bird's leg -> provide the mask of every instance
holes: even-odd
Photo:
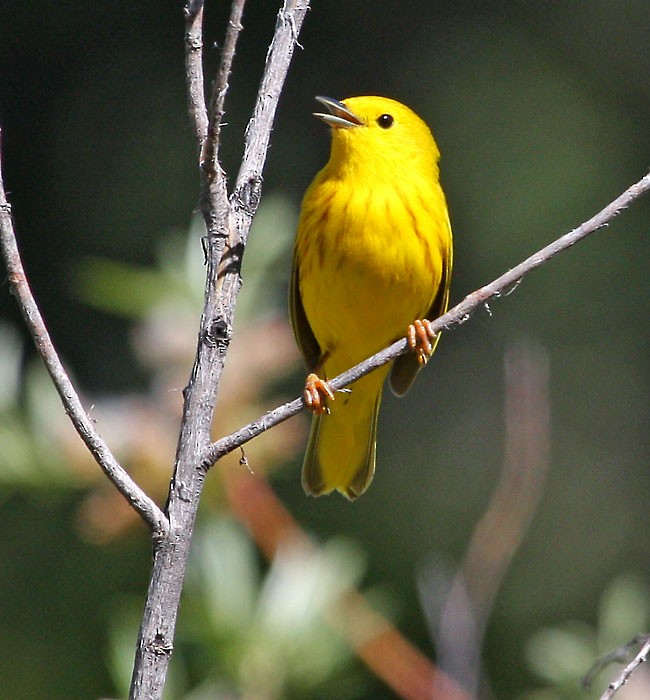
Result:
[[[322,370],[329,353],[325,353],[311,373],[307,376],[303,393],[303,397],[307,408],[311,413],[319,415],[330,412],[327,406],[328,399],[334,400],[334,393],[327,380],[321,379],[318,375]]]
[[[407,338],[409,346],[415,353],[420,364],[425,365],[428,361],[432,353],[435,346],[432,341],[435,341],[436,333],[432,329],[432,325],[430,321],[426,319],[416,319],[413,324],[409,325],[407,331]]]

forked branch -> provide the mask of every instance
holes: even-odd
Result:
[[[645,640],[640,649],[630,663],[626,665],[624,669],[616,679],[612,681],[602,695],[600,700],[611,700],[620,689],[629,681],[633,674],[647,659],[650,654],[650,636],[646,636]]]
[[[610,652],[596,661],[582,679],[582,685],[585,690],[591,689],[595,677],[608,665],[615,662],[623,662],[630,658],[633,649],[639,647],[639,650],[614,680],[610,682],[608,686],[601,696],[599,700],[612,700],[621,688],[628,683],[632,676],[647,660],[650,653],[650,634],[638,634],[628,643]]]
[[[240,30],[243,0],[234,0],[218,75],[206,115],[203,61],[202,0],[189,0],[186,9],[186,67],[189,110],[194,123],[198,147],[201,184],[200,205],[206,228],[205,245],[207,269],[204,301],[193,368],[184,395],[183,414],[173,477],[168,498],[167,512],[174,531],[154,550],[154,563],[138,641],[130,694],[130,700],[152,700],[162,696],[169,661],[172,652],[176,620],[194,525],[204,481],[202,457],[210,442],[210,431],[226,355],[231,337],[235,303],[240,287],[240,265],[250,226],[259,201],[263,168],[266,158],[272,123],[299,31],[308,6],[308,0],[286,0],[279,13],[254,112],[246,133],[243,161],[233,194],[228,198],[225,174],[219,163],[217,142],[232,60]]]

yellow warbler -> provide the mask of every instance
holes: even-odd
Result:
[[[314,114],[332,128],[332,142],[329,162],[318,174],[304,195],[295,243],[290,298],[290,315],[295,336],[309,372],[305,388],[305,399],[314,414],[302,472],[302,484],[307,494],[320,495],[337,490],[352,501],[367,489],[374,475],[377,420],[384,380],[390,369],[390,385],[396,396],[404,395],[436,346],[437,339],[427,322],[447,311],[452,258],[452,237],[446,201],[439,182],[439,151],[427,125],[413,111],[398,102],[383,97],[367,96],[338,100],[317,96],[328,112]],[[327,381],[406,334],[414,351],[361,378],[335,400]]]

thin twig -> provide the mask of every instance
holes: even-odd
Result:
[[[229,82],[237,41],[240,33],[243,28],[241,21],[246,0],[234,0],[231,7],[231,12],[221,55],[221,59],[216,80],[213,86],[208,115],[209,121],[208,132],[203,147],[201,158],[201,165],[211,178],[216,176],[216,170],[220,167],[218,159],[218,149],[224,111],[225,98],[229,87]]]
[[[185,18],[185,60],[188,106],[191,121],[194,128],[198,151],[200,154],[208,132],[208,116],[205,99],[204,88],[203,53],[203,24],[204,0],[188,0],[184,8]]]
[[[470,317],[472,312],[492,299],[504,295],[514,288],[527,273],[539,267],[561,252],[571,247],[590,234],[606,225],[621,211],[650,189],[650,173],[629,188],[594,216],[570,232],[560,237],[490,283],[473,292],[445,314],[432,322],[433,332],[439,332],[465,323]],[[277,407],[239,430],[212,443],[203,456],[203,468],[208,469],[220,458],[277,424],[297,414],[304,406],[304,401],[300,398]],[[334,390],[339,390],[409,350],[407,339],[402,339],[331,380],[330,384]]]
[[[632,675],[642,664],[646,662],[650,651],[650,635],[642,635],[644,642],[640,650],[632,660],[623,670],[616,680],[611,682],[601,696],[600,700],[611,700],[616,694],[630,679]]]
[[[7,200],[2,173],[2,155],[0,147],[0,245],[7,269],[11,289],[16,298],[27,327],[63,404],[64,408],[77,432],[105,474],[150,528],[156,540],[163,537],[169,532],[169,522],[161,510],[133,480],[117,460],[96,430],[81,401],[55,349],[27,280],[16,240],[10,205]]]
[[[650,634],[644,633],[635,635],[630,641],[600,657],[596,660],[582,678],[581,683],[582,688],[587,691],[591,690],[594,680],[598,674],[611,664],[616,663],[623,663],[632,657],[632,649],[636,648],[650,640]]]

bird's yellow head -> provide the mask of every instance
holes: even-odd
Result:
[[[332,127],[332,150],[327,170],[357,177],[370,177],[376,182],[384,173],[388,180],[411,174],[438,178],[439,151],[428,126],[411,109],[392,99],[375,96],[350,97],[340,101],[326,97],[316,97],[317,101],[327,108],[327,113],[315,113],[316,117]]]

